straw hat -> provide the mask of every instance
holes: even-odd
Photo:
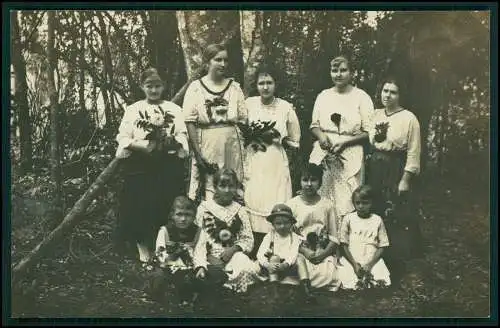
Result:
[[[273,208],[270,215],[267,217],[267,221],[271,222],[272,223],[274,218],[278,216],[281,216],[289,218],[292,223],[293,224],[297,222],[294,216],[293,215],[291,208],[285,204],[278,204],[273,207]]]

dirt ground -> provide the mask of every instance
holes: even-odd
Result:
[[[195,309],[182,308],[171,298],[162,304],[152,301],[144,292],[144,279],[135,268],[134,260],[119,254],[113,246],[114,217],[101,210],[91,211],[86,219],[51,253],[42,260],[22,284],[12,289],[12,318],[92,317],[97,318],[161,318],[254,317],[379,317],[488,317],[490,313],[490,226],[489,197],[487,192],[473,192],[465,188],[436,188],[435,185],[422,191],[421,227],[427,241],[425,258],[410,262],[401,285],[381,290],[372,290],[357,292],[317,292],[315,303],[306,304],[295,288],[283,288],[279,291],[283,296],[277,300],[271,297],[270,288],[264,284],[254,286],[247,295],[241,296],[225,292],[200,301]],[[37,244],[49,231],[50,206],[42,199],[30,198],[25,194],[12,197],[12,261],[17,261]]]

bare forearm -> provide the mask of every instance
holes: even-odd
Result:
[[[190,122],[186,122],[186,126],[188,134],[189,140],[190,145],[196,155],[200,155],[201,154],[201,150],[198,141],[197,129],[194,123]]]
[[[311,129],[311,133],[319,140],[321,140],[325,137],[324,134],[319,127],[315,127]]]
[[[380,247],[381,248],[378,248],[374,254],[372,259],[369,263],[370,266],[372,267],[378,262],[382,255],[383,254],[384,248]]]
[[[345,256],[349,263],[354,266],[357,262],[354,259],[348,247],[348,245],[343,245],[343,249],[344,249]]]
[[[369,136],[367,132],[362,132],[362,133],[349,137],[351,138],[346,139],[345,144],[346,146],[350,146],[363,143],[364,142],[368,140],[368,136]]]

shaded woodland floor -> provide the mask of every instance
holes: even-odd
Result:
[[[201,303],[194,311],[180,308],[173,301],[162,304],[151,301],[143,291],[144,281],[136,270],[133,259],[123,257],[113,246],[114,216],[106,215],[107,209],[91,211],[83,222],[79,224],[73,233],[58,244],[56,249],[39,263],[31,279],[27,279],[20,288],[13,288],[11,305],[13,318],[95,317],[144,318],[190,317],[385,317],[488,317],[490,313],[490,220],[488,191],[470,187],[436,187],[435,183],[422,190],[421,227],[427,241],[426,257],[409,263],[406,274],[400,286],[395,286],[388,289],[359,292],[318,292],[315,304],[305,304],[294,288],[283,289],[284,296],[281,302],[275,302],[265,284],[254,286],[246,296],[235,296],[226,293]],[[51,215],[48,201],[31,196],[28,191],[12,195],[12,260],[17,261],[37,244],[50,230],[47,218]]]

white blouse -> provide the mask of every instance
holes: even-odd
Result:
[[[354,86],[348,93],[339,93],[333,88],[325,89],[317,96],[312,113],[312,120],[310,128],[318,127],[324,131],[342,134],[355,135],[367,130],[367,126],[373,113],[374,106],[370,96],[364,91]],[[340,114],[340,123],[338,128],[332,121],[331,116],[335,113]]]
[[[384,108],[375,110],[370,126],[369,132],[370,142],[374,148],[384,151],[406,151],[407,155],[406,164],[404,170],[415,174],[419,174],[420,170],[421,142],[420,128],[419,121],[413,113],[406,109],[387,115]],[[374,141],[375,133],[375,126],[381,123],[388,123],[387,136],[385,140],[381,142]]]
[[[173,125],[174,128],[173,135],[176,141],[180,143],[185,151],[189,153],[187,130],[184,122],[184,118],[181,107],[169,101],[163,101],[159,104],[150,104],[145,100],[141,100],[127,107],[123,116],[116,139],[118,146],[116,153],[116,158],[128,158],[131,154],[131,150],[127,149],[127,147],[134,142],[144,140],[148,132],[141,128],[137,127],[135,123],[140,117],[139,110],[143,113],[147,112],[150,117],[155,118],[158,114],[154,112],[159,108],[173,116],[174,116],[173,123],[169,123],[165,130],[165,131],[169,136]]]
[[[269,105],[262,104],[260,96],[248,97],[245,102],[248,113],[249,122],[266,121],[276,122],[275,129],[280,133],[281,139],[286,137],[290,138],[290,146],[297,148],[299,147],[301,134],[299,121],[293,106],[291,103],[279,98],[275,98],[275,101]]]

